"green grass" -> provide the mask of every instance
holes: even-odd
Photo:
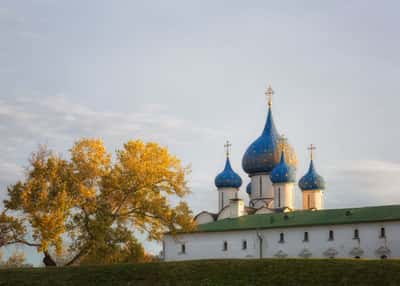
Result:
[[[336,286],[343,285],[382,285],[389,286],[400,285],[400,261],[392,260],[381,261],[375,260],[334,260],[266,259],[264,260],[223,260],[180,262],[114,265],[108,266],[93,266],[40,269],[24,269],[0,270],[0,285],[10,285],[14,286],[23,285],[59,286],[76,285],[81,286],[125,285],[146,286],[169,285],[211,285],[259,285],[268,286],[297,285],[301,286],[312,285]]]

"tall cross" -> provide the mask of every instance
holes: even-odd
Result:
[[[229,157],[230,153],[230,147],[233,145],[228,141],[230,140],[227,140],[225,145],[224,146],[226,149],[226,156]]]
[[[272,105],[272,97],[274,93],[273,89],[272,88],[270,84],[266,92],[265,93],[266,97],[267,95],[268,102],[268,106],[271,107]]]
[[[310,157],[312,161],[313,159],[313,151],[317,149],[316,148],[315,145],[311,144],[310,145],[308,148],[308,149],[310,152]]]

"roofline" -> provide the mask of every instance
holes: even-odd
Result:
[[[207,214],[208,214],[214,218],[218,216],[218,214],[209,212],[207,211],[202,211],[196,215],[193,219],[196,220],[196,218],[202,214],[206,213]]]
[[[329,223],[307,224],[290,225],[286,226],[279,226],[265,227],[251,228],[231,229],[221,230],[197,231],[187,232],[177,232],[177,235],[182,234],[187,234],[208,233],[232,232],[242,231],[257,230],[271,229],[288,228],[296,228],[308,226],[311,227],[317,226],[334,225],[339,225],[360,224],[372,223],[383,222],[387,222],[400,221],[400,219],[390,219],[384,220],[379,220],[357,221],[350,222],[334,223]],[[165,235],[169,235],[172,233],[168,232],[163,234]]]
[[[177,234],[184,234],[207,233],[231,232],[238,231],[259,230],[268,229],[291,228],[293,228],[309,226],[313,227],[314,226],[339,225],[359,224],[372,223],[383,222],[387,222],[400,221],[399,218],[388,219],[375,219],[361,220],[348,222],[332,223],[333,222],[323,223],[307,224],[307,223],[292,225],[281,226],[253,227],[243,228],[237,229],[215,230],[202,231],[198,230],[193,231],[189,232],[177,232]],[[368,208],[381,207],[385,207],[400,206],[398,205],[383,205],[379,206],[370,206],[351,208],[344,208],[330,209],[318,210],[316,211],[335,210],[350,210]],[[269,214],[251,214],[254,215],[271,215]],[[166,235],[170,234],[170,231],[163,234]],[[300,211],[310,211],[308,210],[297,210]],[[231,218],[226,218],[229,219]]]
[[[307,224],[302,224],[287,226],[281,226],[265,227],[253,228],[231,229],[227,230],[205,231],[198,231],[179,233],[180,234],[186,234],[205,233],[209,233],[226,232],[256,230],[272,229],[287,228],[295,228],[308,226],[311,227],[318,226],[335,225],[339,225],[360,224],[372,223],[383,222],[387,222],[400,221],[400,219],[388,219],[386,220],[379,220],[357,221],[350,222],[336,223],[329,223]]]

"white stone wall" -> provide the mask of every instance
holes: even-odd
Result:
[[[219,196],[219,200],[218,207],[219,211],[220,211],[229,204],[230,200],[236,198],[237,198],[238,189],[236,188],[220,188],[219,190],[218,188]]]
[[[274,193],[272,183],[270,179],[269,174],[258,174],[260,175],[255,175],[251,177],[251,185],[252,189],[250,199],[254,204],[254,207],[258,208],[263,206],[265,205],[264,200],[269,201],[273,199],[274,195]]]
[[[381,258],[376,252],[377,248],[386,247],[391,250],[387,258],[400,258],[400,221],[396,222],[370,223],[347,225],[321,226],[260,230],[257,235],[257,230],[186,234],[174,238],[167,234],[164,239],[164,255],[166,261],[208,259],[260,258],[260,242],[259,235],[263,239],[261,250],[263,258],[273,258],[278,256],[297,257],[305,250],[311,254],[311,258],[327,258],[324,254],[327,250],[334,249],[337,253],[336,258],[355,258],[350,252],[355,248],[360,248],[365,252],[359,257],[364,258]],[[385,228],[386,238],[379,238],[381,226]],[[354,239],[354,229],[358,229],[360,240]],[[334,231],[334,240],[329,241],[329,230]],[[309,241],[304,243],[304,232],[308,232]],[[284,233],[284,243],[279,243],[280,233]],[[181,243],[185,244],[186,253],[181,253]],[[228,243],[228,248],[225,252],[223,248],[224,241]],[[247,249],[242,249],[244,239],[247,241]]]
[[[197,215],[195,221],[197,225],[202,224],[209,223],[214,221],[214,219],[212,215],[206,212],[203,212]]]

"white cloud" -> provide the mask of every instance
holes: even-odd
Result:
[[[22,176],[23,172],[23,168],[17,164],[10,162],[0,161],[0,181],[9,183]]]
[[[338,162],[329,168],[325,178],[327,179],[326,202],[327,206],[335,208],[357,206],[393,204],[400,203],[400,194],[399,190],[400,180],[400,164],[395,162],[372,160],[359,160],[355,161],[346,161]]]
[[[149,138],[159,139],[163,135],[171,135],[172,131],[176,137],[189,137],[181,131],[192,133],[203,133],[203,128],[191,128],[192,123],[170,114],[165,106],[155,105],[144,106],[143,110],[131,113],[109,112],[97,111],[81,105],[69,102],[65,96],[59,95],[58,96],[46,97],[39,100],[32,98],[19,98],[12,102],[0,102],[0,128],[8,131],[13,139],[28,135],[39,137],[56,138],[63,138],[73,136],[99,136],[103,137],[120,135],[125,136],[128,134]],[[165,136],[165,141],[174,136]]]
[[[345,172],[349,171],[350,172],[400,172],[400,163],[391,162],[387,161],[371,160],[359,160],[357,161],[343,161],[339,164],[331,167],[331,170]]]
[[[0,130],[2,138],[0,145],[0,168],[13,170],[0,177],[0,184],[4,184],[5,179],[11,175],[19,164],[24,165],[29,154],[36,149],[38,144],[46,144],[55,150],[65,152],[71,146],[73,141],[81,137],[102,137],[111,151],[121,146],[126,140],[139,138],[147,141],[155,141],[170,148],[175,155],[179,150],[179,157],[190,146],[194,148],[203,142],[219,136],[223,136],[223,132],[209,128],[205,128],[201,126],[196,126],[191,122],[174,115],[169,111],[167,106],[152,104],[143,106],[137,111],[127,113],[121,112],[98,111],[86,106],[69,101],[64,95],[48,97],[20,97],[9,100],[0,100]],[[198,181],[197,176],[193,176],[194,184]]]

